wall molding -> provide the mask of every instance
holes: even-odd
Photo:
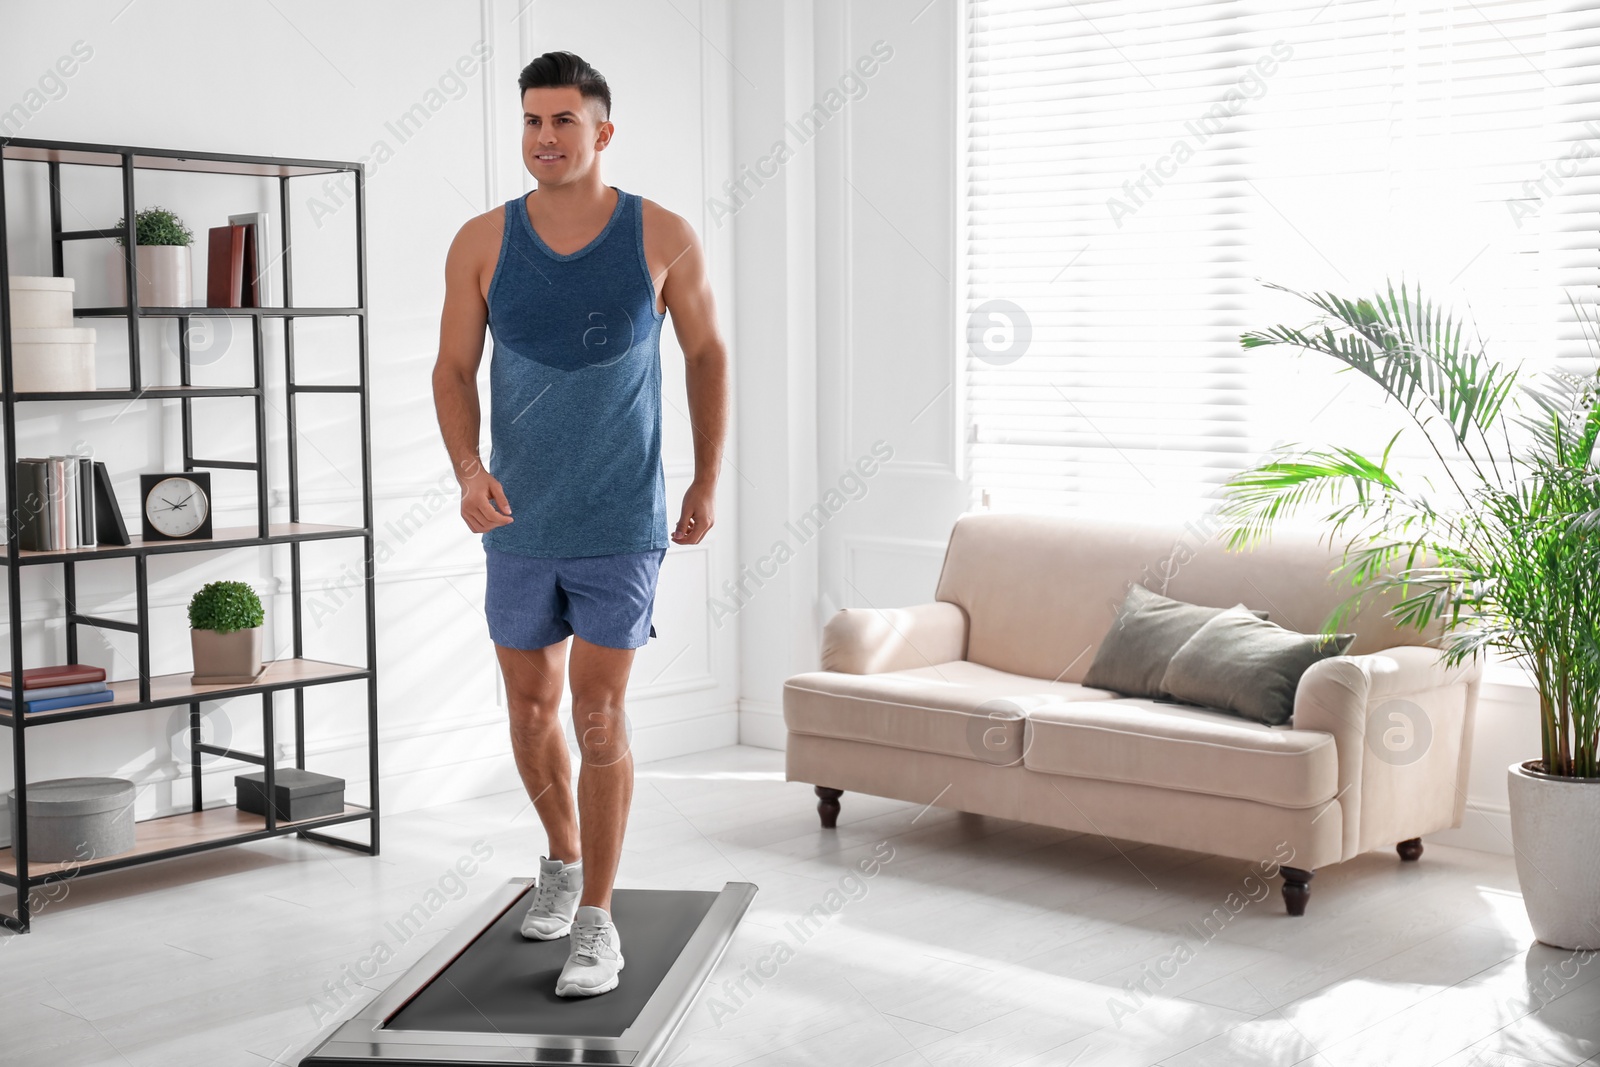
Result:
[[[738,744],[782,751],[786,749],[788,730],[783,718],[782,703],[752,699],[740,699],[738,703]]]
[[[858,548],[876,548],[938,556],[942,558],[947,548],[947,542],[929,538],[913,538],[871,535],[846,535],[842,540],[848,551]]]
[[[961,474],[949,464],[935,461],[910,461],[891,459],[880,464],[881,472],[904,477],[931,478],[960,481]]]
[[[441,467],[439,478],[433,481],[417,480],[382,482],[374,480],[373,493],[374,504],[387,500],[415,500],[437,490],[452,499],[457,491],[448,467]],[[359,492],[345,488],[324,489],[302,489],[299,494],[299,502],[303,509],[306,504],[342,504],[361,505],[362,498]],[[217,501],[236,499],[237,503],[230,506],[219,502],[213,509],[218,512],[232,510],[248,515],[250,523],[254,521],[255,498],[251,495],[239,494],[234,497],[213,499]],[[668,479],[692,479],[696,470],[692,461],[663,463],[664,476]],[[275,485],[268,488],[269,508],[286,508],[290,505],[287,486]],[[450,484],[441,487],[448,477]]]
[[[930,539],[864,535],[847,535],[842,539],[843,561],[843,575],[847,589],[853,591],[859,596],[858,567],[857,559],[861,553],[872,551],[924,557],[941,564],[947,551],[947,542]],[[928,598],[933,598],[931,589]]]
[[[1468,800],[1461,827],[1426,835],[1426,842],[1504,855],[1513,855],[1509,810],[1508,805]]]

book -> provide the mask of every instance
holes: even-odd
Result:
[[[50,548],[58,551],[67,547],[67,494],[62,492],[61,487],[66,481],[67,460],[62,456],[47,456],[46,461],[50,466]]]
[[[246,227],[238,224],[209,228],[207,300],[207,307],[242,307]]]
[[[24,711],[30,713],[99,703],[110,702],[117,695],[109,689],[101,692],[41,700],[24,700]],[[11,703],[9,698],[0,699],[0,709],[11,710]]]
[[[37,551],[46,550],[49,544],[49,505],[47,465],[41,457],[22,457],[17,460],[17,488],[21,506],[17,534],[20,549]]]
[[[79,501],[77,482],[78,463],[75,456],[53,454],[51,470],[56,479],[53,489],[60,498],[59,513],[61,520],[61,526],[56,547],[62,550],[81,548]]]
[[[78,477],[80,520],[80,544],[86,547],[95,547],[98,543],[96,528],[94,477],[93,461],[88,456],[80,456],[78,460]]]
[[[257,249],[256,227],[252,224],[244,224],[244,239],[242,259],[243,271],[241,279],[241,307],[257,307],[257,275],[256,271]]]
[[[31,687],[24,690],[24,699],[28,701],[106,691],[110,687],[103,681],[35,688]],[[0,700],[9,701],[9,688],[0,692]]]
[[[96,539],[98,544],[127,546],[131,543],[105,464],[100,461],[93,461],[94,476]]]
[[[251,240],[254,246],[253,267],[247,250],[245,288],[251,295],[245,306],[260,307],[267,306],[271,297],[268,250],[268,212],[254,211],[237,214],[230,214],[228,220],[230,224],[248,226],[252,228]]]
[[[88,664],[57,664],[24,669],[22,673],[25,691],[41,687],[106,681],[106,668]],[[9,690],[13,675],[9,672],[0,672],[0,689]]]
[[[56,525],[56,510],[53,495],[52,462],[48,456],[36,458],[41,470],[42,485],[44,489],[42,499],[43,507],[42,512],[43,520],[41,530],[42,541],[39,546],[40,550],[49,551],[53,549]]]

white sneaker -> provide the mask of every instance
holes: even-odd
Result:
[[[571,929],[571,947],[568,960],[558,979],[555,992],[559,996],[588,996],[602,993],[617,987],[624,960],[620,952],[620,937],[606,910],[592,906],[578,907]]]
[[[583,885],[582,860],[569,864],[541,856],[540,869],[533,902],[523,920],[520,930],[524,938],[546,940],[566,936],[571,928]]]

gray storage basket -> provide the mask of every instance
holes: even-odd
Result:
[[[134,816],[135,782],[109,777],[73,777],[29,783],[27,789],[27,857],[30,862],[72,862],[85,863],[131,850],[135,844]],[[9,790],[13,848],[17,838],[17,790]]]

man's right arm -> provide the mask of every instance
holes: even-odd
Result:
[[[481,420],[477,378],[489,313],[479,283],[489,243],[498,251],[499,233],[490,218],[480,216],[461,227],[447,255],[445,299],[441,320],[439,352],[432,379],[436,410],[443,440],[462,491],[461,516],[475,534],[512,521],[509,504],[499,483],[484,467],[478,453]]]

